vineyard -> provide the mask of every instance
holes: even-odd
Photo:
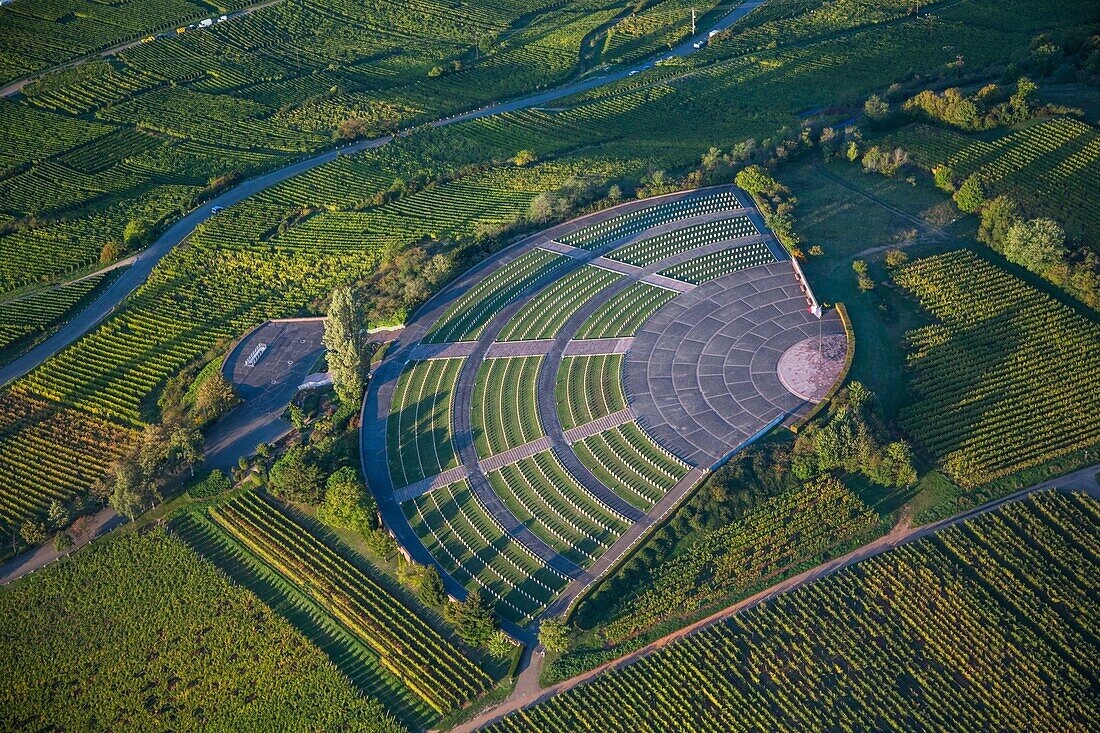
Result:
[[[211,509],[209,514],[223,530],[307,593],[312,599],[364,641],[377,655],[382,667],[400,680],[439,714],[445,714],[485,691],[492,683],[491,678],[469,660],[468,656],[365,573],[255,494],[246,492],[239,498]]]
[[[1089,731],[1096,701],[1093,683],[1098,661],[1094,588],[1098,570],[1095,540],[1100,514],[1095,500],[1080,494],[1045,493],[876,557],[694,633],[640,659],[487,727],[493,733],[533,731],[726,731],[890,728],[950,731],[987,728],[1046,731]]]
[[[462,359],[437,359],[410,364],[402,374],[393,398],[394,408],[389,415],[387,437],[391,476],[396,487],[403,487],[439,473],[457,465],[451,434],[451,406],[453,389],[463,363]]]
[[[1100,393],[1100,366],[1094,356],[1100,352],[1100,327],[997,267],[966,251],[955,251],[911,263],[894,276],[897,283],[915,296],[938,322],[908,333],[909,361],[916,374],[911,387],[916,399],[900,415],[906,427],[941,463],[944,469],[962,486],[973,487],[1100,443],[1100,423],[1096,421],[1095,396]]]
[[[1100,134],[1089,124],[1069,118],[1054,118],[1010,133],[991,141],[975,139],[959,133],[921,126],[908,128],[896,134],[897,142],[910,150],[927,168],[947,163],[960,179],[975,173],[980,176],[989,197],[1007,193],[1031,210],[1050,216],[1080,232],[1086,242],[1095,249],[1100,248],[1100,215],[1091,202],[1092,193],[1100,184]]]
[[[138,437],[133,432],[76,410],[65,408],[19,391],[0,392],[0,533],[13,535],[25,520],[43,518],[53,501],[66,505],[77,496],[84,496],[107,470],[112,460],[124,452]]]
[[[114,278],[116,271],[110,273],[94,275],[60,286],[46,289],[21,297],[0,303],[0,352],[26,339],[45,332],[73,315],[83,305],[90,301],[94,292]]]
[[[602,628],[601,635],[608,644],[614,645],[647,631],[663,621],[690,618],[703,610],[725,605],[777,580],[800,566],[856,539],[865,537],[879,526],[878,516],[834,478],[824,478],[770,500],[733,524],[708,534],[687,552],[668,561],[655,570],[652,583],[625,601],[614,619]]]
[[[150,729],[167,725],[177,729],[240,730],[338,729],[368,733],[398,733],[402,730],[376,700],[361,696],[325,655],[290,624],[171,535],[155,530],[141,534],[133,533],[98,542],[68,560],[44,569],[18,584],[0,589],[0,627],[5,641],[0,670],[6,683],[0,693],[0,726],[7,730],[33,730],[45,726],[61,730],[94,729],[106,721],[126,729]]]

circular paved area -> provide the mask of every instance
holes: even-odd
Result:
[[[804,399],[817,402],[822,400],[839,377],[844,365],[847,349],[847,340],[843,334],[830,333],[809,338],[793,345],[780,357],[777,372],[781,382],[790,392]]]
[[[630,404],[649,435],[684,460],[705,469],[726,458],[735,449],[806,402],[786,388],[777,375],[779,359],[790,347],[818,334],[843,334],[843,327],[834,311],[827,312],[822,324],[806,310],[806,299],[792,276],[789,262],[780,262],[743,270],[707,283],[674,299],[650,318],[636,336],[624,364],[624,383]]]

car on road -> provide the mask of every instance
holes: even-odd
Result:
[[[224,207],[219,205],[214,205],[216,206],[211,207],[210,211],[213,215],[214,214],[218,213],[224,210]]]
[[[639,70],[633,70],[629,72],[629,76],[633,76],[638,74],[639,72],[640,74]]]

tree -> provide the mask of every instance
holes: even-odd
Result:
[[[317,511],[317,519],[330,526],[352,530],[364,534],[375,528],[376,506],[356,470],[350,467],[344,467],[331,474],[326,482],[326,487],[323,500]]]
[[[510,637],[502,631],[498,630],[491,636],[486,645],[488,652],[493,658],[500,659],[506,658],[514,652],[515,646]]]
[[[539,643],[549,651],[559,653],[567,651],[569,647],[570,637],[570,631],[564,620],[560,618],[550,618],[541,622],[538,635]]]
[[[106,265],[118,259],[122,253],[122,244],[116,240],[109,240],[103,244],[100,252],[99,259],[100,264]]]
[[[241,402],[240,398],[234,386],[223,374],[221,370],[217,369],[208,375],[199,387],[195,400],[195,408],[196,422],[202,425],[215,421]]]
[[[466,601],[453,603],[447,609],[449,618],[460,638],[469,645],[474,647],[483,646],[487,644],[498,627],[498,622],[491,607],[484,603],[478,590],[474,589],[468,592]]]
[[[128,460],[121,459],[115,463],[113,472],[114,476],[108,500],[109,505],[117,512],[133,520],[144,507],[149,497],[149,486],[139,466]]]
[[[971,174],[962,184],[952,197],[961,211],[968,213],[972,213],[978,211],[984,202],[984,194],[982,185],[980,180],[976,174]]]
[[[854,140],[849,142],[846,152],[846,156],[849,162],[854,162],[860,158],[860,151],[858,143]]]
[[[623,193],[621,187],[616,184],[612,184],[608,190],[607,199],[612,202],[620,202],[623,198]]]
[[[339,138],[346,140],[353,140],[366,137],[370,134],[371,130],[368,122],[362,118],[352,117],[342,122],[337,128],[336,133]]]
[[[49,507],[47,515],[47,522],[50,527],[55,530],[59,530],[68,526],[71,518],[68,509],[57,500],[53,500]]]
[[[126,249],[131,251],[139,248],[143,245],[150,234],[152,229],[152,223],[146,219],[142,218],[136,218],[130,220],[125,227],[123,235],[123,244]]]
[[[65,552],[71,548],[74,543],[72,536],[67,533],[62,531],[57,533],[54,538],[54,547],[57,552]]]
[[[326,321],[322,340],[327,350],[328,363],[336,394],[343,403],[356,404],[361,399],[363,391],[364,349],[365,324],[354,301],[351,289],[346,286],[340,286],[333,291],[331,303]]]
[[[954,172],[948,165],[938,165],[932,169],[933,176],[936,186],[947,193],[952,193],[955,191],[954,178]]]
[[[863,259],[857,259],[852,263],[852,267],[857,275],[857,282],[858,286],[861,291],[867,291],[873,289],[875,285],[873,280],[869,276],[868,265]]]
[[[520,167],[528,165],[535,162],[537,159],[537,155],[531,150],[525,149],[517,152],[512,160],[515,165]]]
[[[32,546],[44,544],[48,540],[49,536],[45,525],[42,521],[26,520],[21,526],[19,532],[20,536],[26,544]]]
[[[1058,223],[1048,218],[1039,218],[1026,221],[1017,221],[1009,230],[1005,240],[1004,253],[1009,260],[1022,266],[1035,273],[1042,274],[1065,261],[1068,251],[1065,245],[1065,233]]]
[[[181,425],[173,429],[168,440],[169,461],[174,465],[182,464],[188,468],[193,478],[195,474],[195,465],[202,462],[204,458],[204,439],[200,430],[193,426]]]
[[[751,165],[738,172],[735,178],[736,185],[753,195],[769,194],[776,190],[778,183],[760,165]]]
[[[877,121],[883,120],[889,115],[890,107],[888,103],[876,95],[871,95],[866,101],[864,105],[864,110],[867,117],[872,120]]]
[[[291,446],[291,449],[270,468],[269,485],[276,494],[290,501],[317,504],[323,499],[324,489],[323,474],[320,468],[311,461],[311,453],[307,446]]]
[[[1017,206],[1014,201],[1005,196],[999,196],[983,204],[981,211],[981,219],[977,239],[998,252],[1004,252],[1009,232],[1020,220]]]
[[[909,258],[905,252],[899,248],[892,248],[886,252],[885,257],[886,265],[891,268],[897,267],[907,262]]]
[[[442,604],[446,598],[445,588],[441,577],[437,569],[434,565],[426,566],[419,580],[419,586],[417,590],[417,594],[422,603],[429,606],[437,606]]]

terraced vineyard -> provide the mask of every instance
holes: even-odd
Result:
[[[553,338],[573,313],[598,293],[622,278],[617,273],[588,265],[556,281],[533,298],[506,324],[498,337],[498,341],[514,341]]]
[[[639,282],[635,282],[600,306],[581,326],[576,335],[578,339],[615,338],[632,336],[651,315],[676,296],[676,292]]]
[[[582,462],[598,478],[621,497],[640,509],[647,510],[654,504],[688,472],[687,466],[655,443],[635,423],[630,422],[585,439],[572,446]]]
[[[697,632],[658,651],[488,727],[490,733],[601,731],[731,731],[878,727],[947,731],[987,727],[1044,731],[1084,731],[1090,729],[1095,698],[1092,682],[1099,660],[1095,620],[1098,616],[1093,591],[1098,569],[1094,538],[1100,525],[1096,500],[1077,494],[1046,493],[876,557]]]
[[[670,619],[688,619],[706,610],[715,609],[779,579],[794,569],[856,539],[865,537],[879,526],[879,517],[854,494],[834,478],[826,477],[767,501],[736,522],[704,536],[687,551],[654,568],[652,585],[638,591],[621,607],[615,619],[602,628],[601,635],[608,644],[617,644]]]
[[[601,503],[575,480],[551,451],[545,451],[490,473],[488,477],[495,492],[519,520],[551,547],[579,565],[588,565],[607,549],[629,524]]]
[[[525,624],[535,617],[566,584],[566,578],[538,560],[523,546],[506,534],[463,481],[431,492],[403,503],[402,508],[415,533],[447,573],[468,589],[479,588],[487,600],[495,602],[497,612],[503,617],[520,624]]]
[[[714,252],[678,264],[660,271],[662,275],[697,285],[740,270],[776,261],[765,243],[758,243]]]
[[[0,531],[7,535],[14,534],[26,519],[41,519],[55,500],[67,505],[74,497],[84,495],[107,470],[112,460],[129,448],[138,437],[134,432],[76,410],[62,407],[23,392],[7,391],[0,394]]]
[[[904,130],[896,135],[898,141],[929,167],[947,163],[959,178],[978,173],[990,196],[1002,193],[1010,194],[1029,208],[1046,214],[1077,229],[1094,249],[1100,248],[1100,214],[1090,202],[1091,193],[1100,185],[1100,133],[1087,123],[1068,118],[1055,118],[1011,132],[991,141],[919,126]]]
[[[910,363],[917,373],[911,386],[917,398],[902,410],[902,419],[909,432],[939,459],[945,470],[964,486],[973,487],[1100,443],[1100,422],[1096,418],[1096,395],[1100,393],[1100,327],[997,267],[968,252],[958,251],[912,262],[894,276],[897,283],[913,294],[938,322],[909,333]]]
[[[71,315],[81,305],[89,300],[92,293],[101,285],[115,277],[116,272],[91,276],[60,286],[46,289],[15,299],[0,304],[0,352],[18,342],[42,333]]]
[[[641,267],[651,264],[671,256],[721,242],[759,235],[758,231],[748,218],[743,216],[716,220],[676,229],[626,245],[608,254],[610,258]]]
[[[463,363],[463,359],[435,359],[409,364],[403,372],[396,388],[393,399],[394,409],[389,416],[387,432],[387,445],[392,479],[396,487],[405,486],[442,472],[458,464],[451,434],[451,407],[453,390]]]
[[[537,375],[542,361],[542,357],[519,357],[515,358],[497,358],[486,360],[479,369],[471,403],[472,411],[471,421],[475,446],[479,456],[485,458],[536,440],[544,434],[538,414],[537,395]]]
[[[445,638],[369,576],[255,494],[248,491],[236,499],[211,509],[210,515],[220,527],[303,590],[316,602],[367,643],[378,655],[380,664],[398,678],[438,713],[444,714],[462,705],[491,687],[492,679],[472,662],[454,643]]]
[[[514,299],[524,290],[564,263],[565,257],[540,249],[534,248],[480,281],[451,306],[422,341],[426,343],[443,343],[457,341],[475,340],[496,313]]]
[[[604,355],[565,357],[557,373],[556,392],[557,407],[563,430],[568,430],[622,410],[627,406],[622,387],[621,375],[624,357],[620,355]]]

